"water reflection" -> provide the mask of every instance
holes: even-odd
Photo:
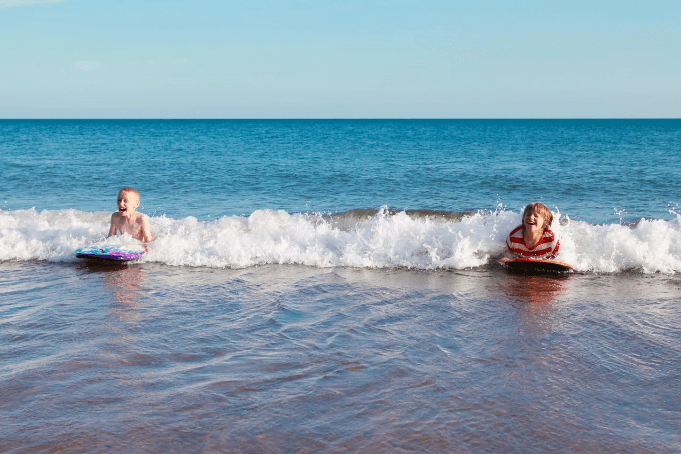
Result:
[[[141,285],[144,281],[144,271],[142,267],[136,265],[133,265],[107,273],[104,280],[105,284],[111,289],[111,293],[118,304],[111,309],[118,319],[130,327],[134,326],[144,318],[143,303],[140,297],[141,289]]]
[[[117,318],[127,324],[135,323],[139,321],[142,316],[142,312],[143,304],[141,300],[142,286],[145,280],[143,267],[138,264],[104,264],[93,261],[86,262],[85,266],[90,273],[101,274],[103,282],[116,303],[112,310]]]
[[[133,306],[136,304],[139,297],[140,286],[144,281],[143,267],[135,266],[126,266],[126,267],[106,274],[105,283],[111,288],[112,294],[117,302],[122,305]]]
[[[144,271],[142,267],[136,264],[132,265],[124,264],[104,264],[94,261],[89,261],[84,264],[90,273],[101,273],[104,277],[103,281],[111,290],[114,298],[119,304],[131,305],[135,303],[139,296],[140,286],[144,281]]]
[[[550,309],[552,303],[554,302],[569,290],[570,282],[570,277],[529,276],[515,275],[509,276],[507,293],[512,299],[528,304],[528,311],[535,312],[543,311]]]

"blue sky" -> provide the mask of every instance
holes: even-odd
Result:
[[[349,0],[329,2],[301,0],[195,1],[153,0],[0,0],[0,118],[661,118],[681,118],[681,1],[616,1],[525,2],[381,0]]]

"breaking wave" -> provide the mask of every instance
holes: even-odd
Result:
[[[392,268],[399,267],[422,270],[475,268],[490,264],[504,252],[506,234],[520,223],[520,213],[501,209],[493,212],[461,213],[429,210],[397,211],[384,207],[378,210],[360,209],[332,215],[266,210],[256,210],[248,216],[225,216],[208,222],[189,217],[178,219],[162,216],[151,218],[152,229],[158,238],[150,245],[151,251],[141,260],[175,266],[241,268],[269,264],[297,264],[320,267]],[[641,220],[633,225],[577,223],[558,214],[552,228],[561,240],[560,260],[572,263],[579,272],[614,273],[626,271],[673,273],[681,272],[681,215],[672,220]],[[128,235],[103,239],[108,230],[110,213],[69,210],[30,210],[0,211],[0,260],[43,260],[59,262],[75,262],[74,250],[99,241],[107,245],[124,245],[134,241]]]

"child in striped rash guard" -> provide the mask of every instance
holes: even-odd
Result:
[[[554,258],[558,253],[560,244],[554,233],[549,229],[553,220],[553,215],[546,205],[538,202],[535,202],[528,205],[525,209],[522,218],[522,224],[511,231],[506,242],[508,250],[508,256],[515,258],[521,257],[545,260]]]

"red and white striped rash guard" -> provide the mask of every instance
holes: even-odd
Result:
[[[510,232],[509,236],[506,243],[510,253],[516,257],[522,257],[538,259],[549,259],[555,257],[559,250],[559,243],[554,234],[550,229],[546,229],[540,242],[533,248],[527,247],[523,235],[523,226],[521,225]]]

